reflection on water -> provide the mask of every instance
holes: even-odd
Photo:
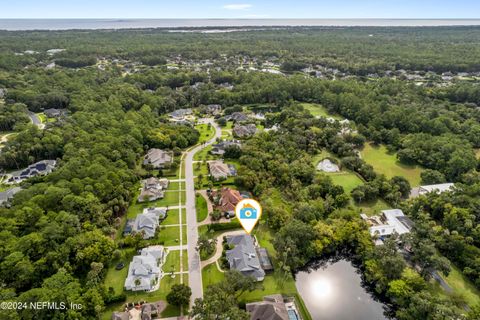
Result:
[[[364,320],[378,320],[388,319],[384,314],[383,304],[374,300],[370,294],[361,286],[361,278],[356,269],[349,261],[341,260],[337,262],[330,263],[323,267],[316,270],[303,271],[296,273],[296,285],[298,290],[313,318],[320,320],[349,320],[353,319]]]

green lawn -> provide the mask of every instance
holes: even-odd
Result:
[[[208,211],[207,202],[203,196],[199,194],[197,194],[196,197],[196,208],[197,218],[197,222],[200,222],[206,219],[208,215]]]
[[[420,174],[422,170],[419,166],[406,165],[399,162],[396,157],[396,154],[389,153],[384,145],[379,146],[375,146],[371,144],[365,144],[364,148],[361,152],[362,158],[368,163],[374,167],[375,173],[384,174],[387,178],[391,178],[394,176],[403,176],[410,182],[411,186],[419,186],[421,181]]]
[[[326,108],[319,104],[311,103],[301,103],[302,106],[307,110],[314,116],[327,117],[331,117],[338,120],[344,119],[340,116],[331,114],[326,110]]]
[[[173,227],[163,227],[161,226],[156,239],[155,238],[155,243],[159,244],[163,244],[165,246],[175,246],[180,244],[180,227],[177,226]]]
[[[463,296],[468,305],[472,307],[480,303],[480,292],[461,272],[457,267],[452,264],[452,268],[449,274],[445,279],[448,284],[453,288],[454,292]]]
[[[206,160],[212,160],[217,158],[218,157],[209,153],[213,146],[209,145],[194,155],[194,159],[195,161]]]
[[[202,269],[202,282],[204,290],[210,285],[220,282],[224,279],[224,274],[219,271],[215,263],[213,263],[209,265]]]
[[[172,271],[176,272],[180,272],[180,250],[171,250],[173,251],[169,251],[165,264],[163,266],[162,270],[167,273]],[[184,263],[183,268],[184,266],[184,271],[188,271],[188,263],[186,266]],[[187,255],[187,251],[183,249],[183,256]]]
[[[43,113],[39,113],[35,114],[37,115],[41,123],[43,123],[47,122],[47,118],[45,114]]]
[[[348,171],[340,171],[342,172],[334,173],[324,173],[331,178],[334,184],[342,186],[346,194],[350,195],[350,192],[356,187],[363,184],[362,180],[359,176],[352,172]]]
[[[376,215],[382,210],[389,209],[392,207],[386,203],[383,199],[377,199],[377,200],[369,202],[363,202],[360,204],[354,204],[354,206],[360,209],[362,213],[364,213],[369,216]]]
[[[167,213],[167,218],[163,221],[162,221],[161,225],[168,225],[175,224],[179,224],[179,209],[169,209]],[[184,221],[183,221],[184,223],[186,222]]]
[[[339,173],[324,173],[331,178],[334,184],[339,185],[343,187],[346,194],[350,195],[351,191],[356,187],[363,184],[362,179],[356,174],[352,172],[348,171],[343,171]],[[378,214],[382,210],[390,208],[390,207],[385,201],[381,199],[376,199],[378,200],[368,202],[364,202],[357,204],[351,199],[351,205],[359,209],[363,213],[370,215]]]
[[[215,131],[214,127],[208,124],[200,124],[195,126],[195,129],[199,131],[200,135],[199,142],[203,142],[211,139],[214,135]]]
[[[229,130],[222,130],[222,136],[221,134],[222,139],[233,139],[233,134],[231,130],[231,129]]]
[[[125,291],[127,294],[127,298],[126,302],[135,302],[144,300],[148,302],[153,302],[161,300],[166,301],[166,295],[170,292],[171,288],[174,284],[180,284],[180,278],[178,275],[173,279],[168,275],[163,277],[160,281],[160,288],[154,292],[149,293],[143,292],[139,292]],[[115,311],[122,311],[122,307],[124,304],[123,302],[109,305],[106,309],[102,316],[102,319],[107,320],[111,319],[112,313]],[[169,305],[161,314],[162,317],[174,317],[180,315],[180,308],[178,307]],[[186,277],[184,275],[184,282]],[[123,289],[123,283],[122,286]]]

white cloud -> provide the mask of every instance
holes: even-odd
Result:
[[[224,5],[223,8],[229,10],[247,10],[251,8],[253,6],[250,4],[226,4],[228,5]]]

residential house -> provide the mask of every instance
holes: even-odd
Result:
[[[275,295],[265,296],[262,301],[250,303],[246,304],[246,310],[250,315],[250,320],[294,320],[299,319],[298,314],[296,308],[288,308],[287,305],[288,305],[282,295],[278,294],[273,294]]]
[[[223,187],[220,191],[215,191],[211,193],[211,197],[217,208],[228,217],[235,217],[235,207],[243,198],[239,191],[227,187]]]
[[[124,286],[125,290],[140,291],[153,291],[159,288],[159,284],[162,273],[161,267],[165,261],[165,254],[163,246],[153,246],[141,249],[140,255],[134,256],[129,266],[128,273]]]
[[[211,104],[206,106],[206,113],[212,115],[217,115],[221,114],[222,110],[222,109],[221,105],[217,104]]]
[[[29,178],[36,176],[42,175],[46,175],[50,173],[55,169],[57,162],[54,160],[42,160],[27,167],[27,168],[11,173],[6,183],[10,184],[19,183]]]
[[[427,185],[416,187],[417,188],[412,188],[411,192],[410,197],[416,197],[427,194],[432,192],[441,193],[448,191],[452,191],[454,188],[454,184],[452,183],[445,183],[441,184]]]
[[[255,124],[251,124],[241,125],[236,124],[233,129],[233,134],[237,137],[242,138],[246,138],[251,136],[255,134],[257,130]]]
[[[0,206],[2,206],[8,204],[10,200],[14,197],[15,194],[22,190],[20,187],[13,187],[15,188],[11,188],[3,192],[0,192]]]
[[[228,147],[235,146],[241,147],[241,142],[238,140],[224,140],[216,144],[212,145],[212,149],[211,149],[210,153],[216,155],[223,155]]]
[[[158,179],[154,177],[151,177],[142,181],[142,186],[140,194],[138,198],[138,202],[153,201],[160,199],[164,197],[164,193],[168,186],[169,180],[164,178]]]
[[[190,115],[192,115],[193,112],[191,108],[187,108],[185,109],[179,109],[174,111],[169,114],[170,117],[174,119],[181,120]]]
[[[409,233],[413,226],[413,222],[406,216],[404,214],[402,210],[398,209],[391,209],[387,210],[382,210],[381,216],[371,216],[369,217],[364,214],[360,216],[370,225],[369,230],[371,236],[377,238],[375,242],[377,244],[383,244],[383,240],[387,237],[393,234],[401,235],[402,234]]]
[[[235,112],[225,117],[227,120],[237,122],[243,122],[249,120],[249,117],[243,113],[241,112]]]
[[[213,179],[217,181],[220,180],[224,180],[231,176],[235,176],[236,174],[236,170],[234,166],[230,164],[226,164],[221,160],[213,160],[207,162],[209,168],[210,174]]]
[[[262,268],[257,254],[253,237],[249,235],[246,234],[242,235],[226,236],[226,241],[228,245],[234,246],[233,249],[226,251],[226,258],[229,263],[230,269],[234,269],[239,271],[245,276],[251,276],[257,281],[263,281],[265,276],[265,272]]]
[[[166,151],[159,149],[153,148],[149,150],[148,151],[144,158],[143,164],[146,165],[150,165],[154,167],[152,168],[159,169],[168,167],[172,164],[173,160],[173,152],[171,151]]]
[[[137,215],[132,227],[132,233],[139,233],[143,234],[143,239],[149,239],[154,237],[156,230],[160,223],[160,221],[165,219],[167,214],[167,208],[145,208],[142,213]]]
[[[46,109],[42,112],[49,118],[57,118],[65,115],[66,114],[66,110],[64,109],[48,108],[50,109]]]

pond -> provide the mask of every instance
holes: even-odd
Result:
[[[298,272],[295,277],[298,291],[305,303],[313,319],[318,320],[349,320],[353,319],[364,320],[378,320],[389,319],[384,314],[384,305],[373,298],[362,285],[362,279],[356,268],[348,260],[340,260],[335,262],[329,262],[320,266],[314,265],[307,269]]]

